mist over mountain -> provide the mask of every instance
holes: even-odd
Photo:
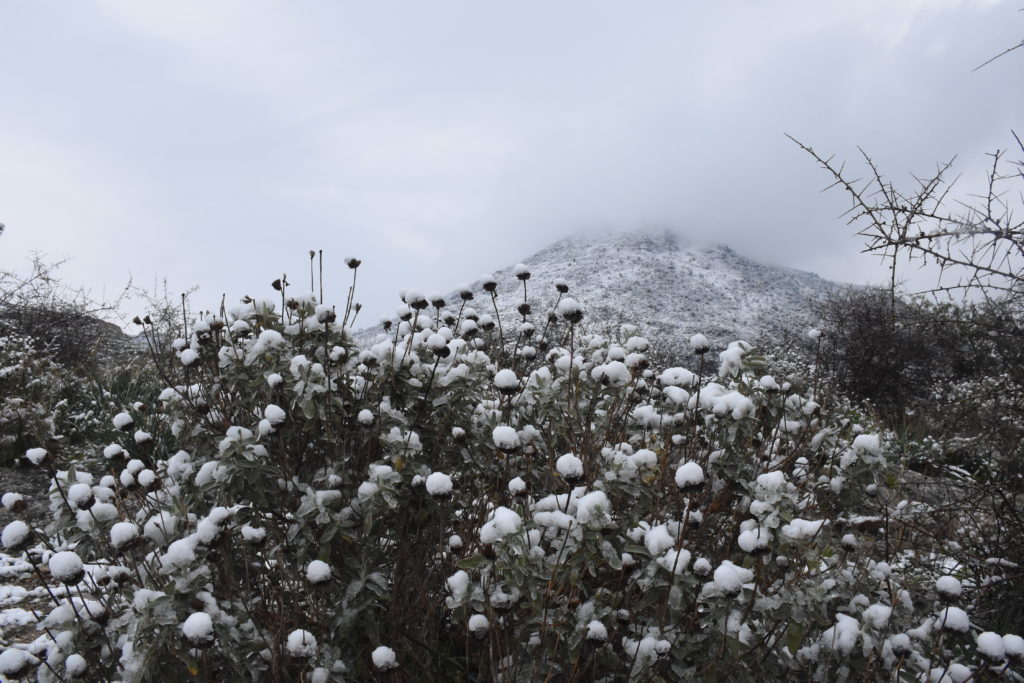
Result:
[[[585,312],[584,323],[590,326],[629,322],[640,325],[642,334],[663,343],[683,342],[696,332],[706,335],[717,348],[737,339],[749,340],[778,329],[796,330],[807,324],[811,302],[839,285],[817,275],[790,268],[764,264],[740,255],[723,244],[695,244],[669,231],[638,231],[599,235],[584,233],[561,239],[522,260],[532,275],[526,283],[527,298],[532,308],[530,318],[535,324],[543,322],[558,296],[553,283],[560,278],[568,283],[570,296],[578,300]],[[523,300],[523,282],[517,279],[512,263],[492,275],[497,282],[497,306],[504,321],[522,319],[515,309]],[[492,304],[478,280],[470,284],[477,297],[469,303],[479,313],[494,313]],[[457,289],[444,298],[450,307],[460,302]]]

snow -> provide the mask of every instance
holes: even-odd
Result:
[[[264,418],[273,426],[278,425],[285,421],[287,416],[285,411],[280,407],[274,404],[268,404],[264,411]]]
[[[567,318],[576,315],[581,311],[580,306],[574,298],[570,297],[565,297],[560,300],[556,309],[556,312],[560,315]]]
[[[203,486],[215,481],[220,477],[222,468],[219,462],[211,460],[203,464],[195,475],[194,482],[197,486]]]
[[[953,598],[960,596],[962,591],[962,586],[959,580],[952,576],[945,575],[940,577],[936,580],[935,585],[937,592],[944,597]]]
[[[213,630],[213,624],[211,616],[205,612],[197,612],[190,615],[181,625],[181,629],[186,638],[194,645],[198,646],[209,644],[214,639]]]
[[[372,424],[374,420],[374,414],[370,410],[366,409],[362,409],[357,416],[357,421],[362,425],[366,426]]]
[[[177,524],[177,518],[173,515],[161,512],[153,516],[145,523],[143,532],[145,536],[160,545],[165,545],[174,535]]]
[[[33,611],[29,611],[18,607],[4,608],[0,614],[0,632],[9,627],[18,627],[27,626],[38,622],[37,614]],[[73,619],[73,614],[68,616]]]
[[[376,668],[381,671],[386,671],[394,669],[398,667],[398,663],[395,651],[392,648],[382,645],[373,650],[371,657],[373,663]]]
[[[754,576],[752,571],[738,566],[725,559],[714,572],[713,581],[716,588],[722,593],[728,595],[734,595],[740,592],[744,583],[752,582]]]
[[[576,517],[579,523],[585,525],[591,525],[598,522],[602,523],[609,519],[609,515],[611,508],[611,504],[607,496],[603,491],[592,491],[584,495],[577,500]]]
[[[136,478],[139,485],[145,488],[148,488],[156,482],[156,475],[151,469],[145,469],[138,473]]]
[[[122,455],[124,452],[123,448],[118,444],[110,444],[104,448],[103,452],[103,456],[107,459],[111,459]]]
[[[976,639],[977,649],[986,657],[994,662],[1000,662],[1006,659],[1006,649],[1003,637],[996,633],[988,631],[977,634]]]
[[[750,344],[744,341],[734,341],[729,343],[728,348],[719,354],[720,362],[719,374],[722,378],[737,375],[743,366],[743,358],[752,348]]]
[[[854,617],[840,613],[836,613],[836,624],[822,633],[821,641],[832,650],[844,656],[850,655],[856,644],[859,634],[859,622]]]
[[[138,444],[142,444],[152,440],[153,438],[151,434],[142,430],[138,430],[133,434],[134,441]]]
[[[855,452],[876,455],[880,455],[881,451],[880,439],[878,435],[861,434],[855,437],[852,446]]]
[[[593,620],[587,624],[587,631],[586,638],[591,641],[602,642],[606,641],[608,637],[608,632],[606,626],[601,621]]]
[[[669,532],[666,525],[662,524],[650,529],[644,536],[644,544],[648,551],[653,556],[657,556],[662,554],[668,549],[674,547],[676,540]]]
[[[508,490],[511,495],[519,495],[523,493],[527,490],[527,484],[521,477],[517,476],[508,482]]]
[[[317,651],[317,641],[313,634],[308,631],[301,629],[296,629],[291,632],[287,638],[286,648],[289,655],[296,657],[311,657],[315,655]]]
[[[753,553],[767,548],[773,539],[771,532],[767,529],[758,525],[757,527],[746,530],[739,534],[737,541],[740,548],[747,553]]]
[[[675,474],[675,480],[676,484],[680,489],[699,486],[703,484],[705,480],[704,472],[698,463],[690,461],[683,464],[678,467]]]
[[[6,510],[10,511],[24,500],[24,496],[18,493],[13,492],[3,493],[1,501],[3,506]]]
[[[315,585],[324,583],[330,580],[332,574],[332,570],[329,564],[320,560],[313,560],[306,567],[305,575],[308,582]]]
[[[282,376],[278,373],[272,373],[267,376],[266,380],[268,385],[273,388],[278,386],[282,384],[284,380]]]
[[[670,399],[675,405],[680,406],[686,405],[691,395],[685,390],[675,386],[668,386],[663,389],[664,395]],[[681,436],[677,434],[676,437]]]
[[[632,376],[628,366],[624,363],[617,360],[594,367],[591,372],[591,376],[594,380],[616,386],[622,386],[627,384],[631,381]]]
[[[737,420],[747,417],[753,417],[756,412],[754,403],[746,396],[737,391],[731,391],[720,395],[707,397],[712,411],[716,417],[722,418],[728,415]],[[705,404],[703,393],[701,403]]]
[[[582,478],[583,474],[583,463],[578,457],[570,453],[568,453],[559,457],[556,462],[556,469],[562,477],[568,480],[574,480]]]
[[[454,534],[449,537],[447,542],[449,549],[456,550],[461,549],[464,545],[462,538],[458,534]]]
[[[799,541],[815,536],[820,530],[825,523],[825,520],[806,520],[795,518],[789,523],[781,527],[780,531],[782,535],[792,540]]]
[[[953,683],[965,683],[970,680],[974,680],[973,673],[970,668],[958,662],[950,662],[945,668],[945,678],[942,675],[943,668],[933,669],[931,675],[931,680],[940,680],[944,681],[949,680]]]
[[[912,650],[912,646],[910,636],[904,632],[892,635],[889,639],[890,645],[895,653],[900,656],[910,653]]]
[[[697,376],[688,370],[680,367],[667,368],[660,374],[659,379],[660,383],[664,386],[669,386],[689,388],[697,384]]]
[[[963,633],[967,633],[970,629],[970,619],[965,611],[957,607],[950,606],[941,611],[936,620],[936,627]]]
[[[281,333],[276,330],[270,329],[266,329],[261,332],[257,339],[252,345],[246,358],[246,365],[250,364],[258,357],[266,352],[269,348],[283,345],[285,341]]]
[[[451,493],[453,486],[451,477],[446,474],[439,472],[434,472],[426,477],[425,484],[426,491],[433,496],[445,496]]]
[[[183,538],[177,539],[170,544],[161,559],[162,563],[171,567],[184,567],[195,561],[196,558],[195,551],[199,541],[195,535],[190,535]]]
[[[432,351],[439,354],[448,348],[448,341],[442,334],[434,333],[429,336],[426,342],[427,347]]]
[[[115,549],[119,549],[139,536],[139,529],[137,525],[131,522],[116,522],[110,529],[110,535],[111,543]]]
[[[511,369],[502,369],[496,373],[493,381],[496,388],[500,391],[513,391],[519,387],[519,379]]]
[[[708,351],[710,347],[708,340],[705,335],[697,333],[691,336],[689,342],[691,349],[694,353],[702,354]]]
[[[467,572],[463,570],[458,570],[445,581],[448,589],[451,593],[451,602],[450,606],[461,604],[467,595],[470,583],[470,578]]]
[[[657,559],[658,564],[668,571],[677,574],[682,574],[690,564],[691,554],[687,549],[681,549],[677,551],[674,549],[669,549],[662,556]]]
[[[125,430],[135,422],[129,413],[121,412],[116,415],[112,418],[112,422],[115,428],[119,430]]]
[[[712,567],[710,561],[705,558],[701,557],[694,561],[692,571],[699,576],[706,576],[711,573]]]
[[[76,483],[69,487],[66,494],[68,500],[70,504],[77,508],[86,509],[94,499],[91,485],[83,483]]]
[[[0,674],[12,678],[19,678],[33,665],[37,663],[36,658],[32,655],[25,651],[14,647],[9,647],[0,654]]]
[[[1024,659],[1024,638],[1015,634],[1007,634],[1003,636],[1003,643],[1006,655],[1014,658],[1019,661]]]
[[[601,319],[628,319],[638,324],[645,335],[653,339],[679,339],[685,341],[695,332],[703,331],[711,340],[705,344],[724,348],[728,341],[755,337],[777,326],[798,330],[808,298],[820,299],[830,284],[809,273],[759,264],[720,246],[697,246],[668,233],[638,231],[622,235],[573,235],[548,246],[528,259],[533,278],[543,285],[531,292],[535,324],[555,305],[555,286],[560,279],[571,285],[578,308],[600,310]],[[523,301],[522,285],[508,267],[497,273],[497,305],[502,315],[517,321],[516,306]],[[623,339],[637,333],[635,329],[621,333]],[[680,297],[680,291],[694,294]]]
[[[180,353],[180,360],[183,366],[191,366],[199,357],[198,352],[191,348],[187,348]]]
[[[509,426],[502,425],[495,428],[492,433],[492,438],[495,445],[498,449],[509,451],[514,450],[520,446],[520,440],[518,434],[515,429]]]
[[[649,339],[641,336],[631,336],[627,339],[626,346],[626,350],[631,353],[642,353],[647,351],[650,345]]]
[[[490,624],[486,616],[482,614],[473,614],[468,621],[468,630],[475,636],[480,637],[486,633],[490,628]]]
[[[65,670],[67,674],[73,677],[80,677],[85,674],[88,668],[86,659],[81,655],[77,653],[73,653],[66,658],[65,663]]]
[[[39,466],[49,454],[44,448],[31,448],[26,451],[25,456],[32,464]]]
[[[786,487],[786,479],[785,474],[781,471],[775,471],[762,474],[757,477],[755,481],[760,494],[775,492],[782,490]]]
[[[500,506],[493,511],[490,520],[479,529],[479,537],[484,544],[490,544],[500,540],[510,534],[517,532],[521,527],[522,519],[518,513],[504,506]]]
[[[871,605],[864,609],[863,614],[864,622],[868,625],[877,629],[884,629],[888,623],[892,613],[892,607],[879,603]]]
[[[57,579],[65,583],[72,584],[77,583],[83,577],[84,571],[83,563],[78,554],[73,551],[62,551],[54,554],[49,560],[49,568],[52,575]]]
[[[260,543],[266,538],[266,529],[258,527],[253,527],[247,524],[241,527],[240,532],[243,538],[243,540],[249,543]]]
[[[26,523],[20,520],[15,520],[6,525],[0,537],[4,548],[10,550],[18,549],[28,538],[30,534],[30,529]]]

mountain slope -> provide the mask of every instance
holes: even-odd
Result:
[[[643,335],[664,345],[685,342],[694,333],[703,333],[717,348],[737,339],[753,340],[761,334],[780,329],[795,330],[805,325],[810,302],[838,286],[812,273],[762,264],[740,255],[724,245],[694,245],[670,232],[623,232],[609,235],[579,234],[559,240],[522,261],[532,274],[526,285],[532,323],[541,328],[556,299],[555,279],[567,281],[570,295],[580,303],[585,313],[584,326],[593,331],[603,331],[600,327],[628,322],[639,325]],[[523,283],[515,277],[513,264],[492,274],[497,282],[497,305],[506,328],[522,319],[515,309],[523,300]],[[481,314],[494,313],[490,298],[478,280],[470,285],[476,297],[468,304]],[[461,304],[457,289],[445,297],[450,309]],[[359,334],[369,337],[377,328]]]
[[[788,268],[765,265],[739,255],[724,245],[695,246],[669,232],[645,232],[601,236],[579,235],[560,240],[524,260],[532,275],[526,286],[535,319],[542,320],[555,299],[554,279],[563,278],[570,286],[569,294],[581,303],[591,324],[597,319],[610,323],[631,322],[639,325],[646,336],[666,342],[685,339],[700,331],[719,346],[736,339],[750,339],[774,329],[801,326],[810,302],[837,285],[814,274]],[[515,306],[522,301],[523,288],[510,266],[495,273],[499,309],[516,317]],[[476,301],[472,302],[479,312],[491,312],[490,303],[475,282]],[[446,298],[449,302],[459,301],[456,293]]]

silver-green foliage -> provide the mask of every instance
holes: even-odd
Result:
[[[915,548],[909,507],[892,498],[897,463],[863,416],[832,416],[815,399],[763,374],[753,348],[737,341],[715,363],[705,354],[693,355],[693,370],[648,368],[646,342],[629,325],[613,336],[587,335],[577,318],[519,329],[505,320],[505,337],[465,306],[450,310],[455,322],[410,294],[399,326],[361,349],[329,308],[306,296],[282,296],[282,306],[252,299],[230,311],[200,319],[164,359],[169,387],[131,408],[132,425],[91,471],[53,468],[52,524],[38,532],[30,560],[42,565],[55,550],[72,549],[87,563],[83,580],[52,590],[55,603],[30,651],[41,661],[32,669],[41,681],[65,677],[72,653],[85,657],[88,679],[153,680],[366,680],[391,665],[380,646],[393,648],[400,671],[433,680],[612,680],[889,678],[899,671],[915,676],[959,662],[975,670],[991,665],[974,648],[973,635],[949,629],[934,583],[948,548]],[[197,629],[199,611],[209,615],[213,632]]]

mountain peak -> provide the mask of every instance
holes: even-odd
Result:
[[[752,339],[772,329],[797,327],[802,324],[810,302],[836,286],[811,273],[759,263],[741,255],[725,244],[694,242],[667,228],[656,227],[630,231],[582,232],[560,239],[523,260],[532,273],[527,292],[536,315],[543,316],[557,296],[552,283],[559,278],[568,282],[571,295],[584,307],[590,320],[611,323],[631,322],[638,324],[647,336],[669,342],[702,332],[720,346],[736,339]],[[523,295],[523,285],[515,278],[512,264],[496,273],[499,309],[514,312]]]
[[[726,244],[695,243],[671,230],[659,227],[625,232],[582,232],[562,238],[522,260],[532,274],[525,283],[517,278],[513,263],[495,273],[497,305],[503,319],[520,320],[517,310],[525,294],[531,309],[530,318],[534,324],[544,321],[557,300],[556,280],[569,285],[568,295],[577,300],[585,312],[584,325],[592,331],[606,333],[608,327],[632,322],[650,339],[668,344],[681,343],[694,334],[704,334],[718,348],[738,339],[753,340],[764,333],[780,329],[796,329],[805,324],[811,302],[838,286],[812,273],[759,263],[737,253]],[[481,294],[480,280],[472,284],[478,299],[470,303],[483,312],[491,308],[490,296]],[[460,301],[457,290],[444,298],[451,303]]]

